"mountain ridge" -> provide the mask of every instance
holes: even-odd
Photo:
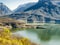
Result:
[[[53,4],[51,1],[52,0],[47,1],[49,0],[39,0],[35,5],[31,6],[25,10],[23,10],[23,12],[18,11],[18,14],[17,12],[13,13],[6,17],[8,17],[13,18],[17,20],[20,19],[27,20],[27,22],[35,22],[33,21],[39,22],[43,22],[50,23],[48,22],[60,23],[60,7],[58,7],[58,6]]]
[[[0,2],[0,16],[10,14],[12,12],[7,6]]]
[[[20,5],[13,11],[16,12],[22,12],[26,9],[36,4],[34,1],[33,3],[29,3],[21,5]]]

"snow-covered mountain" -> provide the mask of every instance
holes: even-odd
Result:
[[[0,16],[7,15],[11,13],[11,11],[7,6],[2,3],[0,3]]]
[[[28,8],[36,4],[34,1],[33,3],[31,3],[20,5],[13,11],[15,12],[22,12]]]

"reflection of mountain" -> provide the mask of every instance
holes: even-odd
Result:
[[[22,12],[26,9],[36,4],[37,3],[29,3],[28,4],[20,5],[16,10],[15,8],[14,12]]]
[[[6,6],[2,3],[0,3],[0,16],[8,14],[12,13],[11,12],[11,10]]]

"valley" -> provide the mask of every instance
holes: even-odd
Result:
[[[58,1],[57,3],[55,2],[54,4],[52,0],[38,0],[38,2],[33,2],[21,5],[20,5],[14,10],[10,10],[4,3],[0,2],[0,45],[60,45],[60,8],[59,4],[60,4]]]

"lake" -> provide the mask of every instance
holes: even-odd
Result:
[[[60,45],[60,27],[57,25],[51,26],[50,24],[49,28],[47,25],[47,29],[30,29],[19,31],[15,31],[17,32],[13,33],[19,36],[22,36],[28,38],[33,42],[43,45]]]

